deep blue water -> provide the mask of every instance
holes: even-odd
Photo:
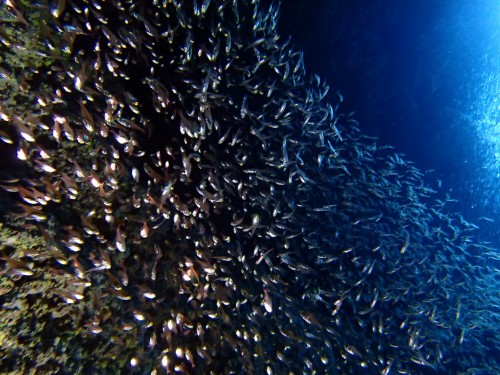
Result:
[[[311,73],[317,73],[330,84],[330,101],[337,101],[337,90],[345,98],[340,109],[346,113],[354,111],[363,133],[378,137],[378,144],[389,144],[412,161],[423,171],[428,171],[425,182],[443,196],[449,194],[460,201],[455,204],[455,209],[480,226],[478,236],[499,246],[500,193],[500,2],[493,0],[414,1],[380,0],[371,1],[291,0],[283,3],[280,24],[282,35],[291,35],[296,48],[304,51],[306,69]]]

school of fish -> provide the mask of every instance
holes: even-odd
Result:
[[[46,251],[15,259],[2,256],[3,274],[17,281],[38,276],[37,261],[47,265],[44,272],[58,272],[80,280],[73,290],[59,290],[60,303],[77,305],[91,294],[111,296],[116,302],[107,316],[94,316],[81,326],[95,336],[121,346],[120,331],[136,336],[136,351],[123,350],[128,357],[125,372],[151,374],[337,374],[493,373],[500,367],[494,349],[500,347],[498,279],[499,254],[473,237],[476,226],[454,211],[452,197],[440,197],[424,183],[425,175],[401,155],[362,134],[354,117],[340,113],[343,97],[337,92],[337,103],[327,103],[328,84],[305,72],[304,56],[277,33],[279,2],[262,0],[61,0],[32,3],[46,15],[43,37],[54,63],[38,76],[43,85],[31,87],[36,97],[30,113],[20,113],[0,107],[1,142],[16,146],[16,158],[29,169],[31,177],[12,175],[0,181],[3,192],[18,202],[9,217],[41,232],[46,240]],[[7,0],[2,4],[21,28],[29,28],[21,1]],[[3,34],[3,47],[23,48]],[[68,361],[86,361],[69,356]]]

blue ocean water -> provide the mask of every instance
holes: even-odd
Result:
[[[396,152],[403,154],[425,173],[424,181],[442,197],[452,198],[449,208],[477,225],[477,238],[498,249],[500,244],[500,2],[493,0],[465,1],[434,1],[424,0],[405,2],[395,0],[355,1],[297,1],[283,3],[280,26],[282,35],[291,35],[297,49],[303,50],[308,73],[317,73],[331,85],[329,100],[337,101],[340,93],[343,100],[341,108],[359,121],[361,131],[377,138],[376,143],[394,146]],[[497,345],[492,338],[499,327],[491,326],[491,332],[486,332],[479,342],[492,350],[484,355],[491,358],[500,356]],[[498,270],[493,268],[483,277],[495,279]],[[460,371],[449,362],[445,371]],[[498,300],[491,296],[491,306],[498,306]],[[473,369],[468,369],[468,373],[483,373]],[[478,250],[478,260],[483,251]]]
[[[336,100],[337,91],[343,95],[342,111],[353,112],[363,132],[379,138],[377,143],[392,145],[426,173],[425,181],[443,196],[447,194],[460,201],[454,203],[454,209],[479,226],[478,237],[484,241],[491,241],[497,248],[500,244],[500,103],[500,2],[493,0],[465,1],[438,1],[423,0],[408,2],[394,1],[286,1],[282,6],[280,27],[282,35],[291,35],[296,48],[304,50],[305,62],[309,73],[317,73],[331,85],[330,100]]]

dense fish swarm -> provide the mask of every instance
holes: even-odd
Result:
[[[47,356],[36,359],[0,344],[5,371],[30,368],[52,373],[199,373],[296,373],[485,373],[498,369],[498,276],[498,255],[471,235],[475,227],[450,209],[453,200],[433,198],[434,192],[425,185],[420,171],[394,152],[359,133],[357,121],[338,112],[342,97],[333,105],[324,101],[329,87],[317,77],[305,74],[303,56],[277,34],[278,3],[255,0],[130,1],[60,0],[49,4],[4,0],[3,12],[13,25],[2,29],[2,45],[11,50],[2,54],[2,81],[17,82],[12,92],[25,93],[25,109],[15,104],[1,106],[2,143],[16,154],[19,168],[2,170],[2,201],[9,202],[9,213],[2,213],[3,226],[17,225],[44,237],[44,245],[18,251],[12,243],[2,242],[2,296],[3,310],[13,311],[17,293],[30,283],[52,280],[53,286],[36,295],[53,301],[33,325],[47,324],[43,346],[33,342],[32,349]],[[9,70],[8,59],[28,49],[15,35],[37,29],[42,43],[37,54],[51,63],[35,68],[25,65]],[[69,344],[71,331],[78,331],[78,343]],[[35,298],[27,299],[26,306],[37,306]],[[110,356],[103,365],[97,353]],[[61,316],[78,316],[60,323]],[[62,364],[51,357],[64,356]]]

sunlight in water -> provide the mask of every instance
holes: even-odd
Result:
[[[482,141],[482,149],[487,151],[486,167],[490,172],[494,172],[496,177],[500,177],[500,77],[497,75],[490,75],[485,81],[476,111],[477,119],[477,127],[479,135]]]
[[[482,84],[478,91],[475,107],[471,109],[472,114],[469,118],[475,130],[477,137],[477,141],[475,147],[475,152],[478,158],[477,163],[478,167],[477,172],[477,184],[471,187],[478,201],[481,201],[487,210],[489,215],[497,216],[500,211],[500,73],[496,74],[486,74]]]

